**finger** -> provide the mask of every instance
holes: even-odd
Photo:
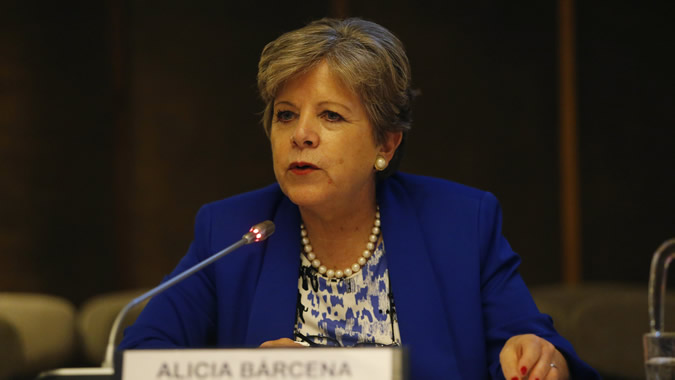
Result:
[[[564,356],[554,347],[553,355],[550,362],[556,364],[552,368],[549,362],[550,369],[546,378],[546,380],[566,380],[570,378],[568,365]]]
[[[280,338],[280,339],[269,341],[264,342],[259,346],[262,348],[285,347],[290,348],[294,348],[305,347],[305,346],[288,338]]]
[[[519,336],[518,345],[519,343],[521,354],[519,358],[517,366],[519,373],[523,376],[530,374],[533,368],[537,363],[541,354],[542,345],[541,344],[542,339],[532,334],[528,334]],[[528,378],[534,380],[532,376]]]
[[[280,347],[292,347],[299,346],[297,343],[288,338],[281,338],[279,339],[265,342],[260,345],[261,348]]]
[[[557,379],[558,372],[550,365],[553,361],[553,356],[555,351],[555,347],[547,341],[540,338],[540,356],[530,372],[529,378],[530,380]]]
[[[550,367],[550,362],[549,364],[550,369],[548,372],[545,378],[542,379],[547,380],[558,380],[562,378],[560,374],[560,373],[559,369],[554,367]]]
[[[518,351],[519,347],[517,342],[519,337],[511,337],[506,343],[502,349],[500,353],[500,362],[505,379],[514,380],[519,380],[521,375],[518,367],[519,355]]]

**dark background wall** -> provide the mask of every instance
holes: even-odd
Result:
[[[311,20],[336,13],[334,3],[326,0],[289,4],[272,1],[231,2],[213,1],[44,2],[15,0],[0,2],[0,291],[39,291],[62,295],[78,303],[101,292],[156,284],[181,259],[191,239],[193,217],[201,204],[274,182],[268,143],[258,121],[262,103],[257,99],[255,77],[260,50],[272,39]],[[402,170],[450,179],[494,192],[504,208],[504,233],[523,258],[522,273],[529,285],[561,281],[559,208],[557,2],[547,0],[525,3],[481,1],[395,1],[343,2],[343,12],[377,21],[395,32],[406,45],[413,68],[414,84],[422,93],[415,105],[416,120]],[[674,154],[675,130],[672,69],[673,5],[658,3],[604,6],[593,2],[578,2],[576,16],[583,253],[583,279],[646,283],[651,254],[662,241],[675,235]]]

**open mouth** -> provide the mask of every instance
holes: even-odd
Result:
[[[307,174],[315,170],[319,169],[318,167],[310,163],[304,162],[294,162],[290,165],[289,166],[289,170],[296,174]]]

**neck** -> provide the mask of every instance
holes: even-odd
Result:
[[[324,207],[320,209],[300,207],[300,212],[306,229],[317,257],[328,267],[338,267],[349,266],[360,256],[364,249],[371,231],[375,217],[376,205],[373,191],[372,197],[358,202],[329,207]]]

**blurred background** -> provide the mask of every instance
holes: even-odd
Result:
[[[405,172],[441,177],[493,192],[500,199],[504,213],[504,234],[523,259],[521,273],[529,285],[563,282],[563,256],[562,197],[560,130],[565,108],[561,108],[561,66],[558,1],[372,1],[326,0],[304,1],[35,1],[3,0],[0,4],[0,291],[42,292],[64,297],[77,304],[99,293],[156,285],[177,263],[191,242],[194,215],[202,204],[273,183],[269,143],[258,120],[263,106],[256,93],[257,60],[264,45],[279,35],[323,16],[358,16],[378,22],[395,33],[406,46],[412,66],[414,86],[422,92],[414,106],[415,122],[402,168]],[[664,240],[675,236],[675,140],[672,2],[579,2],[573,12],[574,86],[576,180],[578,184],[578,218],[573,219],[579,241],[579,281],[613,281],[646,286],[651,255]]]

